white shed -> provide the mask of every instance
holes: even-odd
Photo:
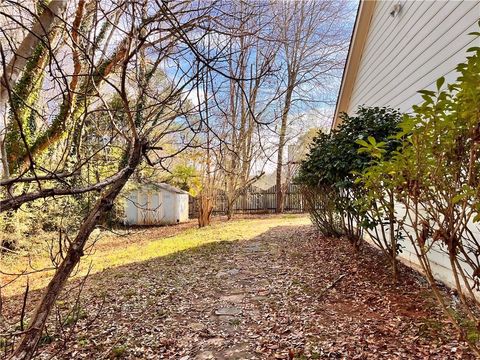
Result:
[[[150,225],[173,224],[188,221],[189,205],[189,194],[185,191],[165,183],[151,183],[149,184],[143,184],[137,189],[132,191],[127,195],[127,199],[125,205],[125,223],[131,225]]]

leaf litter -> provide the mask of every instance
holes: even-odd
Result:
[[[388,267],[377,250],[365,244],[361,251],[354,253],[346,241],[321,237],[311,226],[275,227],[252,240],[245,241],[213,243],[169,256],[107,270],[91,276],[84,286],[80,301],[88,315],[78,321],[73,335],[66,339],[53,337],[53,341],[41,347],[38,359],[73,359],[221,359],[468,359],[473,357],[436,305],[425,281],[419,274],[404,266],[400,266],[400,282],[392,285]]]

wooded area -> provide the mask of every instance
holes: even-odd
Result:
[[[35,251],[36,238],[46,238],[53,273],[27,324],[24,320],[26,304],[20,310],[19,329],[8,327],[4,330],[16,339],[11,359],[28,359],[33,357],[60,294],[83,257],[96,243],[90,234],[100,227],[108,227],[122,219],[112,219],[112,214],[119,214],[125,195],[134,184],[166,182],[180,187],[199,197],[199,226],[208,226],[214,205],[213,195],[221,190],[224,198],[222,209],[230,220],[242,201],[242,194],[269,169],[277,174],[275,201],[266,199],[263,205],[282,213],[283,197],[287,196],[286,208],[301,206],[291,204],[292,195],[284,195],[311,138],[321,125],[305,126],[312,119],[311,112],[335,102],[333,93],[340,80],[351,29],[351,22],[339,21],[346,17],[352,19],[355,6],[347,1],[266,1],[161,1],[33,0],[23,1],[5,0],[0,5],[0,115],[1,193],[0,204],[3,252],[12,253]],[[29,268],[14,274],[14,281],[25,281],[30,273],[46,270]],[[286,155],[284,149],[293,144],[296,152]],[[27,304],[29,288],[26,284],[25,297]]]

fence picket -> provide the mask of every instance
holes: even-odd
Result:
[[[258,213],[268,213],[275,212],[276,206],[276,186],[272,186],[270,189],[264,190],[251,186],[241,193],[234,204],[235,213],[251,214]],[[302,195],[298,186],[290,183],[284,196],[284,211],[289,212],[304,212],[304,203]],[[219,191],[216,195],[213,202],[213,215],[225,214],[227,207],[227,200],[225,194]],[[189,214],[190,218],[194,218],[198,216],[198,205],[195,197],[190,197],[189,202]]]

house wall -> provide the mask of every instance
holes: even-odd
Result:
[[[375,5],[368,32],[359,63],[351,93],[348,98],[346,109],[349,114],[354,114],[358,105],[375,106],[387,106],[398,109],[403,112],[410,112],[413,105],[423,102],[421,96],[417,91],[423,89],[435,89],[435,81],[444,75],[447,83],[457,79],[455,68],[458,63],[464,62],[467,55],[466,50],[473,46],[480,46],[480,40],[467,34],[479,30],[477,23],[480,17],[480,1],[475,1],[378,1]],[[448,258],[443,249],[435,245],[429,256],[435,277],[449,285],[455,285]],[[418,260],[411,243],[407,240],[402,243],[403,251],[400,256],[401,260],[414,267],[419,267]],[[402,5],[401,11],[394,18],[389,14],[397,3]],[[476,225],[471,223],[470,228],[480,240],[480,234]],[[396,211],[400,214],[404,211],[399,204]]]
[[[455,281],[449,260],[448,251],[445,246],[438,242],[432,245],[428,242],[429,246],[428,257],[430,263],[433,276],[438,280],[451,287],[455,287]],[[398,242],[401,247],[401,251],[399,255],[399,260],[411,267],[421,272],[423,271],[414,247],[407,235],[404,231],[407,230],[410,235],[415,239],[415,234],[413,228],[406,227],[402,229],[403,239]],[[396,215],[398,219],[405,219],[406,210],[404,206],[397,203],[395,207]],[[478,240],[480,238],[480,234],[477,226],[470,221],[469,228]],[[473,273],[471,267],[460,258],[459,263],[462,267],[465,273],[469,274]],[[364,233],[364,239],[374,244],[368,233]],[[476,262],[475,254],[471,254],[471,259]],[[479,291],[474,291],[476,295],[480,296]],[[378,233],[381,234],[381,230],[378,226]],[[462,281],[462,286],[466,289]],[[386,229],[388,235],[388,226]],[[410,213],[413,217],[413,212]]]
[[[479,30],[477,25],[480,15],[480,1],[382,1],[376,3],[352,92],[348,103],[347,112],[353,114],[358,105],[375,106],[389,106],[407,112],[411,110],[411,106],[422,101],[421,96],[416,92],[421,89],[434,88],[436,79],[445,75],[447,82],[456,80],[455,66],[465,60],[467,48],[480,45],[480,41],[467,33]],[[394,17],[390,16],[393,6],[398,3],[402,4],[402,10]]]

